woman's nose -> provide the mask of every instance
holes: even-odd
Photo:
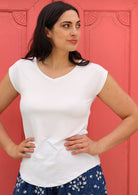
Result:
[[[71,35],[77,35],[78,33],[78,29],[75,27],[74,26],[71,30]]]

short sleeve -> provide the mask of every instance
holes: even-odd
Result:
[[[97,84],[96,87],[96,95],[98,95],[103,88],[106,81],[108,75],[108,71],[104,68],[101,66],[97,64],[94,65],[96,65],[95,68],[95,80]]]
[[[12,84],[15,90],[19,93],[20,93],[20,85],[19,70],[20,60],[18,60],[18,61],[13,64],[13,65],[9,67],[9,77]]]

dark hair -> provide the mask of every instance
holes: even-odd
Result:
[[[35,57],[39,58],[39,60],[44,61],[46,57],[48,57],[50,54],[52,50],[52,44],[51,44],[49,39],[46,35],[45,27],[46,27],[51,30],[59,18],[65,11],[69,10],[73,10],[77,12],[77,13],[79,17],[79,14],[76,8],[69,4],[65,3],[61,1],[56,1],[45,6],[41,11],[39,15],[37,20],[37,24],[35,29],[33,37],[31,40],[31,45],[29,50],[24,59],[30,59],[30,57],[34,57],[32,59]],[[71,51],[70,53],[69,51],[69,60],[73,63],[79,65],[86,65],[90,62],[85,60],[84,60],[79,52],[75,51]],[[79,60],[77,59],[82,60],[78,63],[73,60]]]

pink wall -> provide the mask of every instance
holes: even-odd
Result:
[[[137,23],[138,19],[138,3],[134,0],[109,0],[65,0],[65,2],[70,3],[78,8],[82,23],[82,35],[79,47],[79,51],[87,58],[96,63],[100,64],[108,70],[124,90],[129,93],[134,100],[138,103],[138,93],[137,88],[138,78],[137,74],[138,70],[137,62],[138,40],[138,27]],[[37,16],[42,7],[48,3],[53,2],[50,0],[24,0],[20,1],[12,0],[0,0],[0,24],[1,28],[0,33],[0,54],[1,58],[0,71],[0,81],[8,70],[9,67],[18,59],[24,56],[27,47],[27,43],[31,36],[36,22]],[[135,133],[130,139],[109,151],[101,155],[101,160],[107,184],[109,195],[138,195],[138,189],[138,133]],[[92,139],[97,139],[109,133],[121,120],[108,108],[101,101],[97,99],[92,107],[88,125],[89,135]],[[11,195],[15,184],[20,162],[10,158],[0,147],[0,194]],[[16,143],[19,143],[23,138],[22,124],[19,109],[19,98],[17,98],[5,111],[0,118],[4,124],[8,132]]]

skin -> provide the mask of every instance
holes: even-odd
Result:
[[[65,147],[69,151],[75,149],[78,151],[73,151],[72,154],[76,155],[80,153],[87,153],[91,155],[96,155],[104,152],[121,143],[134,133],[138,128],[138,108],[134,101],[124,92],[110,74],[108,74],[106,82],[102,90],[97,96],[118,115],[123,121],[110,133],[106,136],[95,142],[86,135],[74,136],[66,139]],[[57,22],[54,27],[51,31],[46,28],[46,33],[50,40],[53,45],[53,50],[49,57],[45,60],[46,66],[43,65],[41,61],[38,60],[38,64],[40,68],[44,73],[48,73],[51,77],[55,78],[62,75],[66,72],[70,71],[74,65],[69,62],[68,57],[69,51],[73,51],[77,49],[78,44],[73,44],[68,41],[74,39],[79,41],[80,35],[79,20],[80,20],[76,12],[72,10],[64,12]],[[8,154],[12,157],[16,159],[21,158],[30,158],[32,153],[34,152],[35,144],[29,142],[35,141],[34,138],[28,138],[24,140],[18,145],[14,143],[7,133],[5,128],[0,121],[0,144]],[[2,113],[15,98],[19,95],[17,91],[13,88],[9,78],[8,72],[3,79],[0,84],[0,113]],[[31,153],[27,155],[25,152]],[[70,22],[64,22],[68,20]]]
[[[46,66],[40,61],[38,59],[38,65],[42,72],[49,75],[50,77],[55,78],[57,77],[65,74],[73,69],[75,65],[70,62],[68,58],[69,52],[70,51],[74,51],[76,50],[79,43],[80,35],[80,19],[75,11],[71,10],[70,10],[63,13],[54,26],[52,30],[50,30],[47,28],[45,28],[47,37],[49,38],[53,46],[53,49],[51,55],[50,55],[46,58],[44,62],[46,65]],[[69,40],[71,40],[74,39],[78,41],[75,45],[70,43]]]

